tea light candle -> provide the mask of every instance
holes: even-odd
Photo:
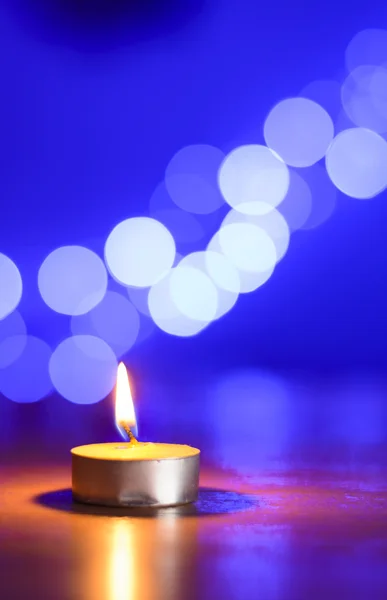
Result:
[[[157,443],[144,443],[137,441],[132,432],[137,425],[127,372],[124,363],[118,366],[116,393],[116,423],[121,432],[125,432],[130,441],[123,443],[114,443],[94,444],[72,448],[72,490],[74,500],[85,503],[112,506],[169,506],[188,503],[197,500],[200,450],[184,445]]]

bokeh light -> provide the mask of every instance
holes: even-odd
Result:
[[[384,190],[387,185],[387,142],[375,132],[362,128],[353,128],[342,132],[335,138],[327,154],[326,161],[326,166],[329,176],[334,184],[340,191],[349,196],[360,199],[366,199],[371,198]]]
[[[52,361],[55,376],[71,401],[89,403],[100,401],[108,387],[105,380],[84,392],[93,366],[87,366],[85,376],[68,377],[68,372],[83,361],[111,365],[145,336],[141,331],[139,312],[148,318],[143,321],[152,328],[156,325],[171,335],[193,336],[234,307],[240,293],[248,293],[263,285],[273,273],[275,266],[289,248],[290,231],[313,228],[326,221],[336,206],[337,190],[355,198],[371,198],[387,188],[387,142],[380,136],[387,133],[387,30],[369,29],[358,33],[348,45],[346,56],[348,74],[343,84],[333,80],[318,80],[305,85],[298,97],[288,98],[273,106],[264,124],[265,145],[251,144],[237,147],[226,156],[219,148],[204,144],[188,145],[177,152],[167,166],[163,182],[158,185],[151,197],[148,217],[131,218],[121,222],[110,232],[105,247],[105,262],[113,278],[127,290],[128,298],[117,292],[107,291],[108,273],[102,260],[87,247],[67,246],[56,249],[43,262],[38,275],[39,290],[44,301],[52,310],[70,316],[73,336],[58,346]],[[0,370],[5,374],[12,368],[19,369],[34,344],[38,348],[42,341],[28,335],[23,318],[16,310],[22,294],[22,280],[18,268],[8,257],[0,253]],[[191,253],[183,258],[176,252],[176,244],[196,245],[218,226],[224,216],[223,222],[204,251]],[[66,376],[61,380],[58,356],[69,355]],[[341,125],[335,138],[332,118]],[[227,215],[221,209],[226,201],[231,208]],[[317,163],[326,155],[325,168]],[[111,286],[120,292],[119,285],[110,281]],[[185,253],[193,248],[178,249]]]
[[[81,335],[67,338],[57,346],[52,355],[49,365],[49,371],[54,388],[66,399],[77,404],[90,404],[97,403],[108,395],[115,385],[117,368],[117,362],[114,352],[106,342],[94,336],[88,335]]]
[[[325,168],[321,164],[316,164],[309,168],[303,169],[302,174],[302,178],[308,186],[311,193],[312,199],[311,211],[306,221],[301,228],[303,230],[310,230],[318,227],[328,220],[332,215],[336,207],[337,197],[338,193],[336,188],[330,179]],[[286,199],[284,203],[286,208]],[[282,204],[280,208],[282,209]]]
[[[173,267],[175,267],[179,264],[183,257],[180,253],[176,252]]]
[[[173,202],[168,192],[164,180],[155,188],[149,202],[149,215],[163,224],[171,233],[174,239],[177,244],[191,244],[199,241],[205,236],[205,229],[199,221],[197,217],[177,207]]]
[[[297,97],[284,100],[278,103],[270,112],[266,119],[264,126],[264,136],[267,145],[280,156],[287,165],[298,167],[306,167],[314,164],[324,157],[328,147],[334,137],[334,126],[331,118],[325,109],[315,102],[306,98]]]
[[[163,331],[171,335],[182,337],[189,337],[197,334],[205,328],[209,323],[206,321],[193,320],[180,312],[177,307],[171,296],[171,291],[170,287],[173,270],[160,281],[150,288],[148,299],[149,310],[155,324]]]
[[[257,145],[246,145],[237,148],[227,155],[220,168],[218,180],[220,189],[227,203],[237,210],[245,210],[245,204],[258,201],[274,206],[280,204],[286,195],[289,185],[289,175],[287,166],[275,153],[265,146]]]
[[[288,192],[284,200],[278,208],[280,212],[285,219],[290,230],[293,231],[300,229],[306,223],[312,212],[312,194],[309,186],[303,177],[299,173],[292,169],[290,171],[290,183]]]
[[[240,284],[238,270],[223,254],[209,251],[203,252],[207,272],[219,289],[238,294],[240,289]]]
[[[38,272],[38,285],[40,293],[45,303],[56,312],[68,315],[80,315],[86,313],[97,305],[103,298],[106,292],[108,279],[107,272],[102,260],[93,252],[87,248],[80,246],[63,246],[50,253],[43,262]]]
[[[340,112],[335,121],[335,132],[336,136],[342,131],[346,130],[347,129],[353,128],[353,123],[343,108],[342,108]]]
[[[143,288],[127,287],[127,292],[130,300],[134,306],[138,311],[138,312],[147,317],[150,317],[149,309],[148,304],[148,300],[149,288]]]
[[[252,224],[265,232],[274,244],[277,257],[276,262],[282,259],[288,249],[290,238],[290,233],[288,225],[282,214],[277,210],[273,208],[269,211],[270,206],[260,202],[250,203],[256,207],[248,212],[252,214],[243,214],[236,210],[232,210],[227,214],[222,223],[221,228],[236,223],[248,223]],[[265,271],[269,269],[258,269],[260,271]],[[269,270],[272,265],[270,262]]]
[[[23,348],[15,360],[5,368],[0,369],[0,392],[9,399],[19,403],[31,403],[40,400],[48,395],[52,390],[52,385],[50,380],[48,367],[51,354],[51,350],[47,343],[37,337],[21,335],[14,338],[8,338],[9,347],[15,349]]]
[[[140,328],[138,337],[136,341],[136,346],[138,346],[149,339],[153,335],[156,330],[156,326],[151,317],[150,312],[148,317],[143,316],[145,315],[140,315]],[[149,294],[149,290],[147,290],[147,295]],[[149,313],[149,308],[148,311]]]
[[[199,241],[204,238],[205,233],[204,229],[197,219],[193,215],[178,208],[153,211],[152,216],[165,226],[171,233],[175,240],[176,244],[191,244]]]
[[[249,272],[265,272],[273,268],[277,261],[277,257],[276,248],[273,241],[265,231],[252,223],[244,222],[235,223],[223,225],[219,231],[219,242],[223,253],[238,269]]]
[[[274,271],[274,264],[271,268],[264,272],[249,272],[239,268],[238,267],[239,290],[240,293],[249,293],[255,291],[269,280]],[[219,230],[212,238],[209,243],[207,249],[209,251],[218,254],[222,254],[222,248],[219,241]],[[227,261],[230,260],[226,257]]]
[[[129,300],[117,292],[108,291],[102,301],[93,309],[85,315],[77,316],[73,317],[71,323],[71,329],[74,336],[85,335],[93,335],[102,339],[110,346],[118,358],[130,350],[137,340],[140,326],[140,320],[137,310]]]
[[[218,252],[206,251],[202,251],[189,254],[183,258],[179,266],[184,267],[192,267],[203,272],[210,277],[217,290],[217,301],[216,312],[211,319],[214,320],[219,318],[229,312],[238,299],[240,288],[239,274],[235,266],[222,254]]]
[[[387,62],[387,30],[381,29],[366,29],[357,33],[352,39],[348,45],[345,58],[348,71],[351,71],[362,65],[370,65],[379,66]]]
[[[202,239],[204,235],[215,230],[219,223],[219,211],[205,214],[193,214],[178,208],[172,200],[168,192],[164,181],[162,181],[155,188],[149,200],[149,215],[163,223],[171,232],[175,240],[178,245],[189,244],[196,244]],[[183,231],[181,227],[183,225],[188,228],[187,231]],[[220,195],[219,188],[216,193]],[[224,207],[224,200],[222,196],[222,202]]]
[[[26,345],[27,339],[27,330],[26,325],[19,311],[15,310],[5,318],[0,321],[0,369],[7,367],[17,360],[22,353]]]
[[[7,256],[1,253],[0,254],[0,320],[8,316],[19,304],[22,294],[22,279],[19,270],[13,261]]]
[[[171,272],[170,283],[170,288],[171,298],[180,313],[194,320],[205,322],[209,322],[214,319],[217,311],[218,299],[217,289],[208,275],[200,270],[190,266],[185,266],[180,264]]]
[[[171,234],[165,226],[156,220],[148,217],[137,217],[128,219],[118,224],[109,235],[105,245],[105,260],[112,275],[117,281],[126,286],[143,287],[151,286],[164,276],[172,266],[175,258],[175,243]]]
[[[198,214],[209,214],[219,209],[224,202],[217,185],[217,173],[225,155],[220,149],[209,145],[199,144],[185,147],[178,151],[168,164],[165,175],[165,185],[171,198],[176,205],[185,211]]]
[[[387,132],[387,69],[385,68],[366,65],[367,66],[360,66],[350,73],[343,84],[341,94],[343,106],[348,117],[356,126],[368,128],[378,133],[383,133]]]
[[[218,210],[224,201],[218,189],[215,185],[210,183],[198,175],[192,174],[171,175],[166,181],[166,185],[171,197],[175,204],[188,212],[199,214],[207,214]]]

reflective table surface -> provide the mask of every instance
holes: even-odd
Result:
[[[156,385],[144,389],[138,411],[148,438],[173,441],[190,443],[202,449],[201,488],[197,504],[156,510],[110,509],[72,503],[69,448],[77,443],[118,438],[111,420],[111,399],[90,407],[73,406],[56,397],[35,405],[22,407],[0,398],[1,433],[0,562],[0,595],[1,599],[112,600],[264,599],[292,600],[338,598],[383,600],[387,595],[387,441],[386,412],[387,382],[379,377],[358,375],[339,379],[302,379],[244,370],[201,384],[201,389]]]

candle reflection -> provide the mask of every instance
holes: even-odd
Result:
[[[197,533],[197,524],[194,519],[182,517],[179,513],[180,508],[172,508],[150,517],[123,517],[108,521],[104,519],[104,526],[96,528],[94,548],[87,561],[89,569],[95,574],[92,587],[85,596],[94,600],[130,600],[139,599],[144,600],[178,600],[187,595],[186,588],[190,590],[188,595],[195,599],[195,572]]]
[[[110,557],[110,568],[108,574],[108,596],[109,600],[130,600],[136,596],[136,579],[134,559],[134,551],[135,551],[132,528],[129,523],[123,520],[117,520],[113,521],[112,540],[112,545]]]

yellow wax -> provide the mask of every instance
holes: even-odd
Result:
[[[138,461],[174,459],[185,458],[196,455],[200,453],[198,449],[185,445],[157,443],[145,443],[139,442],[134,444],[125,442],[123,443],[117,442],[113,443],[92,444],[77,447],[72,449],[71,453],[76,456],[90,459],[120,461]]]

